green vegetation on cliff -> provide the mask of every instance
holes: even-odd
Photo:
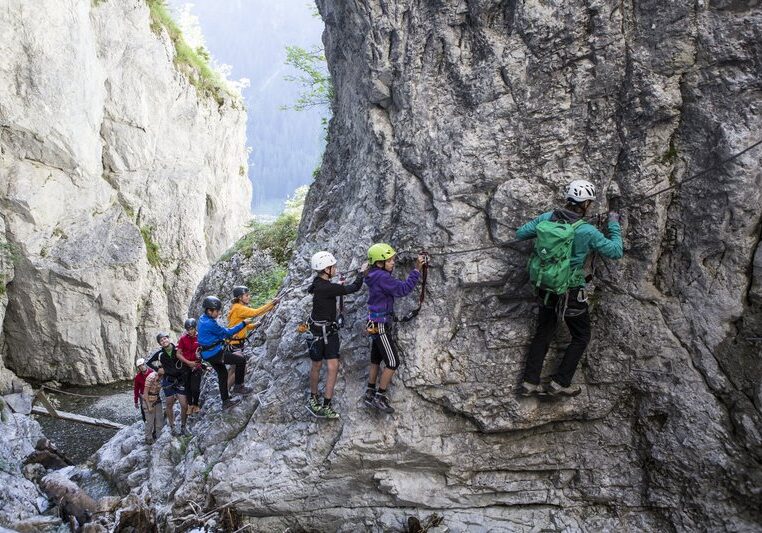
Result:
[[[165,0],[145,0],[150,10],[151,18],[151,29],[157,34],[161,34],[162,30],[166,30],[174,46],[176,52],[174,62],[179,71],[186,75],[190,82],[197,90],[199,94],[209,96],[215,99],[219,105],[223,104],[226,98],[232,95],[219,74],[210,65],[210,54],[204,47],[192,48],[186,41],[179,26],[173,19]]]

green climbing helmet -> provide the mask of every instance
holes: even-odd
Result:
[[[385,243],[376,243],[371,246],[368,250],[368,262],[372,265],[379,261],[385,261],[393,257],[396,253],[394,249],[389,245]]]

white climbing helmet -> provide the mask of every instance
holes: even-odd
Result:
[[[590,182],[586,180],[574,180],[567,186],[566,193],[566,199],[579,203],[589,200],[595,200],[596,194],[595,186]]]
[[[136,367],[139,367],[145,364],[145,359],[143,358],[139,358],[136,362]]]
[[[311,268],[316,271],[322,271],[327,268],[336,264],[337,262],[336,258],[330,253],[326,251],[319,251],[312,256],[311,261]]]

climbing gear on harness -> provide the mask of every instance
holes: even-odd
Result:
[[[537,226],[537,234],[533,251],[528,264],[530,281],[536,290],[543,290],[547,293],[560,295],[564,294],[569,290],[573,275],[570,261],[575,230],[586,221],[579,220],[571,224],[547,220],[543,220]]]
[[[326,346],[328,343],[328,336],[332,334],[338,333],[339,329],[339,325],[335,322],[329,321],[314,321],[311,316],[308,319],[308,323],[311,327],[314,326],[322,331],[322,338]]]
[[[298,333],[303,334],[305,333],[309,330],[309,326],[304,322],[297,324],[296,330]]]
[[[162,338],[169,338],[169,334],[168,333],[160,332],[156,337],[156,341],[160,344]]]
[[[596,198],[596,193],[595,186],[590,182],[586,180],[574,180],[566,187],[566,199],[576,203],[581,203],[589,200],[594,201]]]
[[[339,329],[343,329],[345,320],[344,315],[344,306],[345,308],[344,299],[344,295],[339,295],[337,319],[336,321]],[[345,277],[342,273],[339,278],[339,283],[343,285],[347,279]]]
[[[378,335],[379,331],[378,324],[369,319],[366,326],[366,330],[369,335]]]
[[[199,344],[199,345],[201,352],[205,352],[210,350],[224,343],[224,340],[218,340],[211,344],[207,345],[203,345]]]
[[[249,292],[249,291],[248,287],[244,286],[235,286],[233,289],[233,297],[235,298],[239,298],[245,294]]]
[[[376,243],[371,246],[368,250],[368,262],[372,265],[379,261],[385,261],[396,255],[395,250],[389,245],[385,243]]]
[[[316,271],[321,272],[326,269],[337,264],[336,258],[330,253],[326,251],[319,251],[312,256],[311,261],[311,268]]]
[[[190,318],[184,321],[184,328],[186,331],[197,327],[197,323],[196,319]]]
[[[219,310],[223,307],[221,302],[218,297],[212,296],[208,296],[203,299],[202,306],[204,310]]]
[[[425,300],[425,296],[429,263],[430,257],[427,251],[423,250],[420,253],[424,258],[421,275],[421,286],[419,298],[419,302],[417,308],[411,311],[399,320],[399,322],[407,322],[416,317],[419,313]]]

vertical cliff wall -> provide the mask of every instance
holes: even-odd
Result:
[[[245,116],[241,101],[227,94],[220,102],[200,93],[174,66],[175,49],[166,31],[152,22],[144,0],[112,1],[77,0],[29,2],[11,0],[0,11],[2,65],[0,69],[0,202],[4,237],[15,258],[15,276],[6,288],[8,303],[3,328],[5,364],[24,377],[91,383],[122,379],[131,373],[135,357],[145,353],[158,329],[180,328],[192,292],[212,261],[237,237],[247,217],[251,188],[246,175]]]
[[[185,499],[198,492],[235,505],[258,530],[402,530],[408,516],[441,515],[450,531],[625,530],[760,530],[762,367],[760,363],[759,251],[762,194],[759,149],[680,187],[644,201],[639,199],[715,164],[762,138],[762,13],[756,5],[733,1],[621,2],[318,0],[326,28],[324,42],[338,97],[322,171],[308,197],[289,285],[296,288],[309,278],[308,257],[320,248],[333,251],[343,267],[358,266],[369,243],[383,239],[403,251],[427,247],[434,253],[427,302],[418,318],[397,328],[404,361],[392,388],[393,417],[367,411],[359,400],[365,385],[369,341],[362,335],[364,292],[350,299],[349,328],[343,331],[343,368],[334,405],[342,413],[341,421],[317,423],[304,410],[309,361],[294,328],[310,309],[303,287],[291,293],[280,306],[250,382],[262,393],[225,417],[211,411],[194,429],[198,437],[182,461],[155,458],[142,475],[179,487],[162,512],[186,512]],[[534,301],[526,280],[527,246],[500,247],[514,237],[513,228],[561,201],[561,188],[569,178],[590,178],[603,192],[616,183],[627,206],[625,259],[597,263],[593,311],[594,338],[574,378],[584,391],[577,398],[546,402],[514,396],[534,324]],[[139,453],[115,461],[116,442],[104,464],[113,477],[127,476]],[[552,372],[566,336],[560,332],[545,365]],[[411,268],[411,255],[401,255],[399,276]],[[492,246],[479,252],[447,254],[454,251]],[[609,207],[603,193],[596,209]]]

